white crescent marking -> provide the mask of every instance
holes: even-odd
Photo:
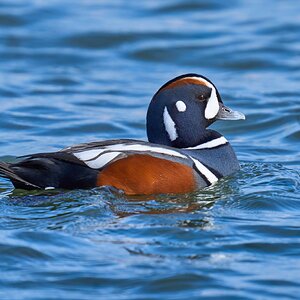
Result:
[[[212,90],[210,98],[208,100],[205,110],[205,118],[208,119],[212,119],[217,115],[220,108],[215,88],[212,85]]]

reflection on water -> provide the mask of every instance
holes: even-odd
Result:
[[[51,151],[77,143],[100,139],[123,138],[145,139],[145,113],[152,95],[164,82],[182,73],[195,72],[209,77],[218,87],[226,104],[243,112],[247,118],[245,122],[219,122],[213,126],[231,141],[241,162],[242,171],[194,194],[128,197],[119,192],[105,188],[85,191],[52,191],[34,192],[14,191],[8,180],[0,179],[0,254],[1,286],[0,299],[87,299],[103,297],[114,299],[208,298],[217,299],[296,299],[299,292],[299,216],[300,154],[299,149],[300,127],[299,58],[300,6],[294,1],[189,1],[170,0],[145,2],[103,1],[31,1],[5,0],[0,3],[0,100],[1,104],[0,137],[1,160],[12,161],[16,156],[34,152]]]

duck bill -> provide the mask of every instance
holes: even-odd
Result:
[[[216,117],[216,119],[223,120],[245,120],[245,116],[243,113],[236,111],[233,110],[220,103],[220,108],[218,113]]]

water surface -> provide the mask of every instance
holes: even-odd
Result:
[[[298,299],[300,280],[300,156],[299,152],[300,130],[300,5],[293,0],[281,1],[175,1],[39,1],[5,0],[0,3],[0,159],[11,160],[16,156],[34,152],[54,151],[72,144],[95,140],[118,138],[145,139],[145,113],[152,95],[164,82],[182,73],[195,72],[209,77],[218,87],[226,104],[245,113],[247,117],[246,122],[220,122],[213,127],[231,140],[243,169],[233,176],[222,180],[216,185],[193,194],[172,196],[128,197],[103,189],[42,194],[14,191],[8,180],[0,179],[0,287],[0,299],[200,299]]]

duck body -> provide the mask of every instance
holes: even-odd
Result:
[[[123,191],[128,195],[143,194],[186,193],[211,185],[223,177],[238,171],[240,167],[234,151],[228,141],[218,132],[206,128],[218,118],[241,119],[243,115],[226,108],[222,103],[218,92],[212,83],[205,77],[195,74],[186,74],[173,79],[159,89],[150,103],[147,116],[147,130],[149,142],[125,139],[86,143],[68,147],[57,152],[33,154],[26,157],[21,161],[10,164],[0,161],[0,175],[10,179],[16,188],[27,189],[74,189],[91,188],[99,186],[110,186]]]

